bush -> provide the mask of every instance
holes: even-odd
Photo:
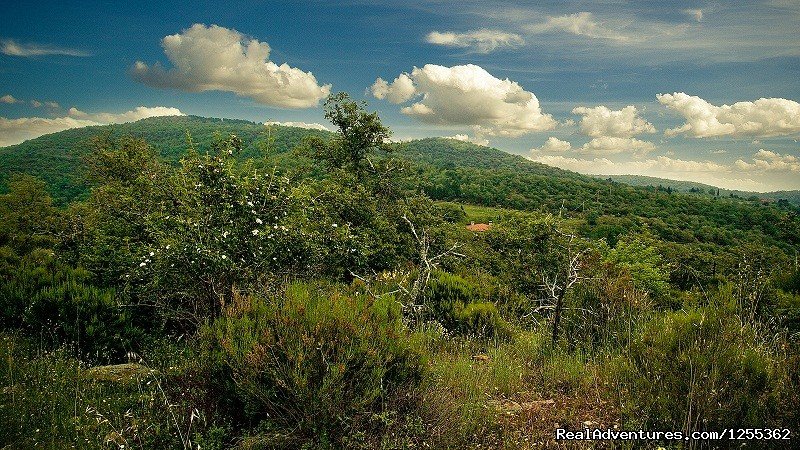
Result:
[[[427,286],[424,294],[425,302],[429,309],[433,319],[441,323],[446,329],[463,335],[506,338],[510,335],[509,325],[501,318],[495,305],[491,302],[481,301],[478,289],[462,277],[437,270],[433,275]]]
[[[727,427],[741,428],[765,426],[773,415],[774,397],[782,382],[777,374],[780,362],[767,345],[759,342],[759,335],[751,326],[741,323],[731,308],[713,305],[664,314],[645,323],[635,336],[626,357],[618,358],[611,379],[617,379],[632,426],[641,426],[649,429],[718,430]]]
[[[289,446],[304,443],[341,446],[352,433],[369,431],[371,417],[398,403],[402,396],[420,380],[423,368],[422,356],[411,349],[406,338],[398,303],[390,296],[374,299],[364,295],[346,295],[334,289],[304,284],[292,284],[286,288],[284,297],[272,303],[256,297],[240,299],[226,311],[225,315],[202,330],[206,352],[226,364],[236,384],[236,394],[242,398],[253,419],[261,422],[261,429],[270,431],[255,439],[275,445],[280,441]]]
[[[103,362],[111,361],[123,355],[141,336],[141,332],[133,324],[129,313],[118,305],[114,290],[95,287],[90,282],[91,274],[80,268],[69,267],[57,261],[50,250],[37,249],[20,259],[7,250],[0,263],[0,324],[8,328],[16,328],[36,337],[50,349],[66,345],[74,348],[80,356]]]

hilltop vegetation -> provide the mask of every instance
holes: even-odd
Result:
[[[553,448],[556,427],[699,431],[741,428],[795,428],[800,419],[800,274],[796,261],[800,232],[797,209],[788,204],[765,205],[728,198],[691,196],[598,180],[538,164],[500,151],[448,139],[427,139],[392,145],[379,118],[340,93],[325,102],[326,117],[338,131],[330,133],[255,124],[188,117],[160,118],[107,128],[72,130],[3,149],[0,158],[12,164],[0,205],[0,447],[19,448]],[[470,232],[465,224],[491,221],[488,232]],[[637,444],[675,446],[674,441]]]
[[[800,204],[800,191],[795,190],[791,191],[757,192],[753,192],[738,190],[724,189],[701,183],[685,181],[679,181],[639,175],[615,175],[608,177],[597,177],[600,178],[609,178],[615,181],[635,186],[640,186],[652,188],[669,189],[676,192],[686,193],[713,197],[715,196],[736,197],[753,201],[767,200],[778,201],[785,201],[796,205]]]

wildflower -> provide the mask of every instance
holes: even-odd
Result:
[[[263,224],[263,222],[260,218],[256,218],[255,221],[258,224]]]
[[[256,229],[252,230],[253,237],[254,236],[255,236],[259,234],[259,230]]]
[[[140,267],[142,267],[146,266],[146,262],[142,262],[141,264],[140,262]]]

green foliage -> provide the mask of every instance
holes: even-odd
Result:
[[[29,175],[13,174],[9,181],[9,189],[8,193],[0,195],[0,246],[9,246],[16,251],[25,254],[37,248],[51,248],[55,243],[55,230],[58,215],[47,192],[45,183]]]
[[[6,247],[0,250],[3,254],[0,265],[0,324],[7,329],[23,329],[28,335],[38,337],[49,349],[65,345],[74,348],[78,354],[95,361],[109,361],[119,357],[132,348],[142,332],[133,325],[130,313],[118,304],[114,289],[104,289],[92,286],[90,273],[82,269],[67,266],[55,259],[51,251],[41,249],[19,258]]]
[[[464,335],[486,337],[509,338],[511,333],[508,325],[501,317],[496,306],[491,302],[481,300],[477,289],[460,276],[436,270],[432,275],[424,293],[424,303],[430,310],[431,319],[438,321],[447,330]]]
[[[4,333],[0,335],[0,444],[5,448],[77,448],[94,449],[127,448],[157,449],[170,448],[195,448],[190,438],[203,435],[198,442],[219,442],[222,438],[210,418],[200,412],[192,391],[176,383],[177,379],[171,372],[188,360],[186,353],[180,355],[187,359],[165,359],[162,365],[151,367],[135,364],[89,368],[63,350],[43,351],[33,341]],[[123,367],[128,369],[118,376],[107,376]]]
[[[319,444],[328,443],[335,446],[350,434],[368,427],[371,415],[383,411],[385,406],[397,401],[400,394],[417,383],[422,373],[422,358],[406,342],[398,303],[390,295],[375,300],[365,295],[349,295],[336,288],[295,283],[288,286],[282,298],[269,302],[258,298],[242,299],[223,316],[202,331],[206,348],[227,366],[236,382],[237,394],[243,397],[249,410],[268,427],[277,427],[278,434]]]
[[[187,448],[440,448],[552,446],[552,423],[578,429],[590,420],[609,426],[703,429],[745,426],[788,426],[798,422],[798,275],[789,267],[800,242],[798,210],[787,202],[750,202],[692,186],[686,196],[676,186],[636,188],[555,169],[495,150],[449,139],[429,139],[388,145],[389,130],[364,106],[339,93],[325,102],[326,117],[338,128],[336,133],[191,117],[152,118],[129,124],[66,131],[0,150],[0,180],[9,188],[0,197],[0,327],[15,334],[0,342],[0,446]],[[433,275],[418,299],[424,303],[413,331],[401,322],[419,273]],[[145,356],[138,363],[88,368],[87,364],[122,362],[128,349]],[[493,223],[489,231],[474,232],[464,228],[470,222]],[[43,181],[11,171],[41,175]]]
[[[775,396],[782,382],[776,367],[781,363],[780,358],[761,338],[754,328],[740,322],[731,308],[724,305],[729,298],[720,304],[668,313],[650,320],[640,328],[625,357],[620,357],[618,371],[611,377],[619,382],[622,395],[629,400],[627,413],[632,426],[643,426],[649,429],[717,430],[727,427],[763,427],[774,414]]]
[[[311,156],[324,162],[330,170],[344,170],[361,178],[367,170],[370,156],[378,151],[385,151],[390,150],[386,142],[390,136],[389,129],[382,124],[376,112],[370,113],[365,112],[366,104],[352,101],[347,93],[341,92],[328,97],[323,106],[325,117],[339,130],[333,139],[326,140],[318,136],[312,136],[306,140],[305,145],[309,148]]]
[[[650,244],[652,238],[644,238],[636,236],[631,236],[619,240],[613,248],[606,246],[601,246],[600,250],[603,255],[603,260],[613,264],[629,273],[633,283],[634,287],[656,298],[660,298],[666,295],[669,289],[668,276],[663,268],[661,257],[657,249]]]

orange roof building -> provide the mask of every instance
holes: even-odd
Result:
[[[478,232],[484,232],[490,230],[492,226],[492,224],[480,223],[477,224],[473,222],[471,224],[466,226],[466,227],[469,231]]]

